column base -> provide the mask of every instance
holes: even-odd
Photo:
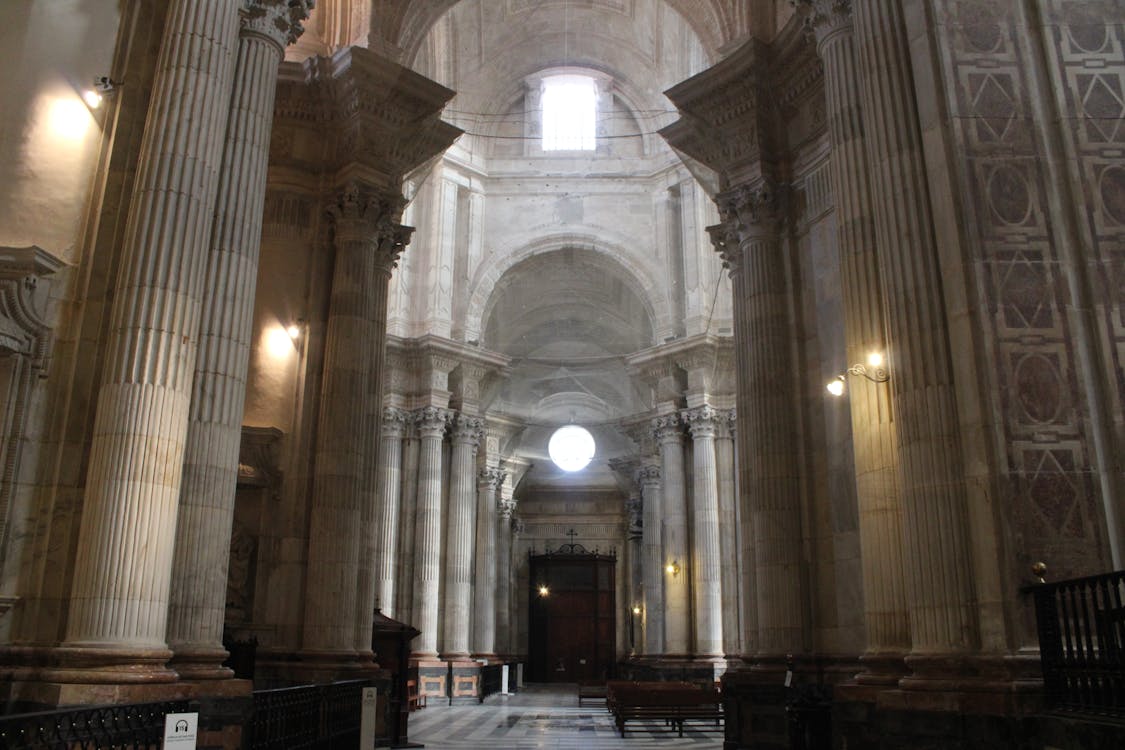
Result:
[[[31,647],[11,646],[0,649],[0,662],[10,666],[9,679],[20,681],[25,680],[72,684],[111,685],[172,683],[179,679],[177,672],[167,666],[173,653],[165,647],[125,647],[115,644],[70,644],[56,647]]]
[[[316,650],[304,650],[297,653],[297,660],[288,666],[286,671],[300,682],[321,684],[344,680],[371,678],[382,676],[387,673],[374,660],[372,652]]]
[[[205,644],[171,644],[173,654],[169,666],[177,672],[182,680],[227,680],[234,677],[234,671],[222,665],[229,656],[229,652],[220,646]]]

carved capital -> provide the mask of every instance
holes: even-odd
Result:
[[[254,35],[262,37],[277,46],[279,54],[283,54],[286,47],[296,41],[305,32],[302,22],[308,19],[310,12],[315,6],[315,0],[243,0],[243,12],[241,22],[242,35]]]
[[[724,416],[718,411],[707,405],[697,408],[682,411],[682,419],[690,430],[693,437],[698,438],[715,437],[718,426]]]
[[[390,195],[374,190],[355,182],[349,182],[337,195],[327,209],[335,228],[337,244],[352,242],[370,243],[376,255],[376,266],[383,273],[390,274],[409,241],[414,229],[397,223],[404,207],[404,199],[399,195]]]
[[[647,464],[637,471],[637,482],[644,488],[650,489],[660,484],[661,480],[661,470],[659,466],[655,464]]]
[[[643,501],[639,495],[633,495],[626,501],[625,506],[628,522],[627,536],[631,539],[639,539],[643,533]]]
[[[714,250],[718,253],[725,268],[733,274],[741,268],[741,245],[738,234],[737,223],[729,220],[706,228]]]
[[[477,446],[483,434],[484,424],[483,419],[466,415],[462,413],[455,413],[450,421],[453,443],[468,443]]]
[[[480,470],[478,474],[478,486],[494,492],[500,488],[507,476],[507,472],[497,468],[487,467]]]
[[[500,519],[504,521],[510,521],[516,508],[516,503],[514,499],[510,498],[500,498],[497,505],[497,509]]]
[[[432,406],[428,406],[414,412],[414,419],[421,437],[425,438],[442,437],[450,418],[450,414],[447,410]]]
[[[652,428],[655,439],[662,445],[672,442],[681,442],[683,437],[683,431],[681,422],[679,416],[673,413],[652,419]]]
[[[383,437],[389,439],[401,439],[405,434],[407,426],[411,418],[410,413],[394,407],[385,407],[383,411],[381,423],[381,432]]]
[[[804,19],[805,27],[808,33],[815,38],[819,50],[823,50],[825,44],[835,35],[842,32],[850,32],[852,24],[852,0],[789,0],[790,3]]]
[[[715,437],[718,439],[733,439],[735,431],[735,411],[731,409],[729,410],[721,410],[717,412],[716,428]]]

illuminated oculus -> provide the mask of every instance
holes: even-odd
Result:
[[[585,428],[575,425],[567,425],[556,430],[551,437],[548,446],[548,450],[551,460],[561,469],[568,472],[580,471],[589,464],[595,453],[595,443],[593,437]]]

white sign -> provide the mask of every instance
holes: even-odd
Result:
[[[505,663],[502,667],[502,680],[501,693],[505,695],[509,694],[509,665]]]
[[[164,747],[176,750],[194,750],[197,746],[198,722],[199,713],[172,713],[165,716]]]
[[[362,690],[361,710],[360,750],[371,750],[374,746],[376,734],[376,723],[377,689],[372,687],[367,687]]]

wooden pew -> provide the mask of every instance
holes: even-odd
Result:
[[[614,716],[616,725],[621,736],[625,738],[626,724],[630,721],[662,722],[669,731],[676,731],[682,738],[685,721],[713,722],[715,726],[699,727],[699,731],[721,731],[723,714],[721,701],[718,692],[709,687],[693,683],[649,682],[627,682],[615,681],[607,684],[607,705]]]

